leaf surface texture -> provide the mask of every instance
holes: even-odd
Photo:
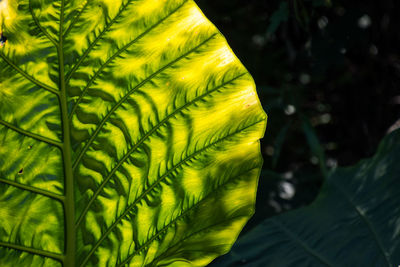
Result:
[[[193,1],[171,0],[118,0],[68,1],[28,0],[4,1],[0,2],[0,30],[7,39],[0,52],[0,266],[203,266],[229,250],[243,226],[253,213],[257,181],[262,160],[259,150],[259,140],[265,131],[266,117],[258,100],[252,78],[232,52],[221,34],[204,16]]]

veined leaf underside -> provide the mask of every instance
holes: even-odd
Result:
[[[193,1],[172,0],[60,1],[19,0],[14,2],[6,1],[0,13],[1,30],[7,37],[7,43],[0,48],[0,85],[0,213],[4,219],[0,220],[0,266],[121,266],[168,265],[179,261],[201,266],[229,250],[244,224],[253,213],[257,180],[262,161],[258,141],[264,133],[266,117],[259,103],[252,78],[227,46],[225,39],[204,16]]]

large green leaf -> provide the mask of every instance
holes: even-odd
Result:
[[[0,266],[140,266],[147,265],[166,266],[205,265],[219,255],[228,251],[245,223],[253,213],[257,180],[262,161],[259,150],[259,138],[264,134],[266,118],[258,100],[252,78],[231,51],[222,35],[204,16],[193,1],[177,0],[29,0],[0,0],[0,22],[3,40],[0,52]]]
[[[303,208],[266,220],[249,232],[235,244],[231,253],[217,260],[216,266],[288,266],[338,266],[342,267],[363,266],[391,267],[400,265],[400,165],[397,161],[400,157],[400,129],[385,138],[374,157],[363,161],[355,166],[346,168],[339,168],[329,176],[322,189],[319,196],[311,206]]]

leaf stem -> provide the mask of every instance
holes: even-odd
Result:
[[[68,117],[67,96],[65,80],[64,67],[63,40],[64,7],[64,0],[62,0],[61,3],[60,20],[59,41],[58,50],[59,66],[60,100],[62,122],[63,134],[63,147],[62,149],[63,155],[65,183],[65,202],[64,211],[65,221],[64,219],[65,227],[65,259],[63,263],[63,267],[74,267],[75,265],[76,242],[75,225],[74,187],[73,174],[72,170],[71,151],[70,128]]]

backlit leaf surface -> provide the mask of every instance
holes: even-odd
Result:
[[[243,226],[253,213],[257,180],[262,161],[259,149],[259,140],[264,133],[266,118],[258,100],[252,78],[231,51],[222,35],[204,16],[193,1],[179,0],[98,0],[85,1],[64,0],[0,0],[0,30],[5,41],[0,48],[0,266],[202,266],[229,250]]]

